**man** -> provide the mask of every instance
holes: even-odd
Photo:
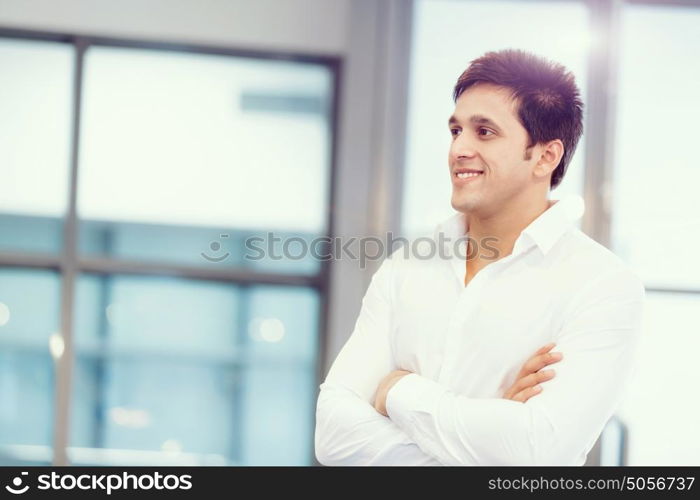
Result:
[[[548,199],[549,191],[561,183],[582,132],[582,105],[573,75],[559,65],[518,50],[489,52],[471,63],[454,88],[455,110],[448,123],[452,138],[448,164],[453,188],[451,203],[457,214],[437,227],[435,243],[445,250],[466,239],[466,252],[426,259],[395,252],[380,265],[367,290],[355,328],[331,368],[318,396],[315,442],[317,460],[327,465],[582,465],[608,419],[612,416],[630,377],[640,329],[644,292],[642,282],[619,258],[580,231],[574,223],[582,214],[580,198]],[[556,361],[556,373],[541,368]],[[559,357],[549,352],[556,343]]]

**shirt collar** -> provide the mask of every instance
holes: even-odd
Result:
[[[585,207],[583,199],[576,195],[566,195],[556,200],[549,200],[549,208],[542,213],[523,230],[515,242],[513,250],[513,255],[523,252],[536,244],[545,256],[557,242],[575,223],[584,213]],[[437,226],[436,235],[441,232],[450,238],[458,239],[466,237],[466,216],[462,213],[456,213]]]
[[[550,200],[550,207],[546,210],[526,227],[522,232],[516,243],[525,235],[531,239],[540,249],[545,256],[559,240],[575,223],[583,214],[584,210],[584,201],[580,196],[572,195],[567,195],[558,200]]]

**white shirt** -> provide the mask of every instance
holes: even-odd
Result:
[[[511,254],[487,264],[464,287],[465,254],[425,259],[405,255],[402,247],[381,263],[367,290],[354,330],[334,362],[320,389],[316,410],[315,449],[318,462],[327,465],[582,465],[608,419],[612,416],[634,370],[645,293],[643,283],[618,257],[580,231],[574,223],[584,211],[579,197],[550,201],[550,207],[521,232]],[[504,392],[511,386],[524,362],[548,341],[557,343],[553,350],[563,352],[563,359],[547,368],[555,369],[556,377],[541,384],[544,390],[524,403],[503,399]],[[386,397],[388,419],[373,408],[375,391],[382,378],[396,368],[411,371],[393,386]],[[453,247],[455,239],[465,236],[466,216],[457,214],[437,227],[433,239],[437,246],[439,233],[450,239],[442,248]]]

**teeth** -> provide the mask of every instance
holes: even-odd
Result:
[[[480,173],[469,173],[465,172],[463,173],[458,173],[457,176],[459,178],[465,178],[472,177],[482,174]]]

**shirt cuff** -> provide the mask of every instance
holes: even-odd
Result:
[[[410,428],[414,422],[414,417],[420,414],[427,415],[434,414],[438,406],[439,399],[449,390],[433,381],[414,373],[402,377],[388,392],[386,399],[386,408],[389,418],[411,435]]]

